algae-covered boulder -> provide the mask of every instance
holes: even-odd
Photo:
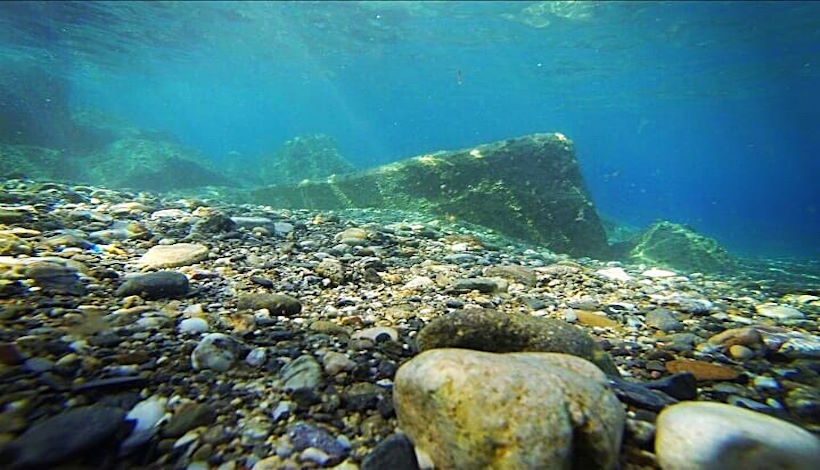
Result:
[[[608,253],[604,230],[583,182],[571,141],[561,134],[536,134],[456,151],[446,151],[416,157],[366,171],[331,177],[323,181],[305,181],[300,184],[271,186],[251,192],[256,203],[292,208],[335,209],[358,207],[392,208],[432,213],[442,217],[453,217],[488,227],[510,236],[541,244],[555,251],[579,255],[603,256]]]
[[[505,313],[490,309],[468,309],[453,312],[433,320],[420,331],[417,341],[421,351],[439,348],[461,348],[500,353],[509,352],[551,352],[567,354],[583,358],[593,363],[609,376],[620,375],[610,356],[597,345],[591,337],[582,330],[564,321],[549,318],[535,317],[525,313]]]
[[[174,189],[206,186],[211,185],[230,185],[231,181],[206,164],[203,157],[169,140],[151,137],[136,136],[116,140],[83,160],[87,167],[85,179],[94,184],[117,188],[129,188],[162,191]]]
[[[334,140],[329,136],[321,134],[298,136],[288,141],[274,155],[262,159],[261,168],[263,180],[266,184],[297,183],[306,179],[322,179],[334,174],[339,175],[354,171],[353,165],[346,161],[339,151]]]
[[[716,272],[729,270],[735,267],[735,260],[715,240],[699,234],[686,226],[665,221],[660,221],[653,224],[634,241],[628,255],[629,261],[689,271]]]
[[[4,144],[0,142],[0,178],[27,178],[41,180],[45,179],[72,180],[77,178],[78,174],[77,169],[70,164],[70,160],[62,151],[54,149],[27,145]]]
[[[430,455],[437,468],[536,469],[611,469],[617,466],[625,418],[621,404],[607,385],[607,377],[592,364],[578,357],[548,353],[519,353],[499,354],[459,349],[438,349],[422,353],[401,366],[395,377],[394,401],[399,424],[418,447]]]

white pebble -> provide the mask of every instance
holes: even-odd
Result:
[[[203,333],[207,332],[209,328],[208,322],[204,319],[197,317],[193,318],[188,318],[181,321],[179,325],[179,332],[183,334],[187,334],[191,335]]]

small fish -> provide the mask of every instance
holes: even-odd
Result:
[[[459,86],[463,85],[463,74],[461,70],[459,69],[456,74],[457,82],[457,83]]]

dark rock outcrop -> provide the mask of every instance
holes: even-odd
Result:
[[[291,208],[334,209],[357,207],[393,208],[433,213],[439,216],[456,218],[488,227],[510,236],[541,244],[555,251],[578,255],[605,256],[608,252],[605,233],[583,181],[574,153],[572,142],[562,135],[557,134],[536,134],[456,151],[446,151],[420,156],[362,172],[331,177],[324,181],[306,181],[298,184],[269,186],[252,192],[252,199],[258,203]]]

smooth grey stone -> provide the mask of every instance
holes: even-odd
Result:
[[[302,355],[284,366],[280,372],[280,377],[284,384],[285,390],[313,389],[320,385],[322,374],[320,365],[312,355]]]
[[[187,278],[184,274],[173,271],[159,271],[132,277],[128,279],[117,289],[116,294],[121,297],[133,295],[138,295],[148,300],[179,297],[186,295],[189,289],[189,283]]]

